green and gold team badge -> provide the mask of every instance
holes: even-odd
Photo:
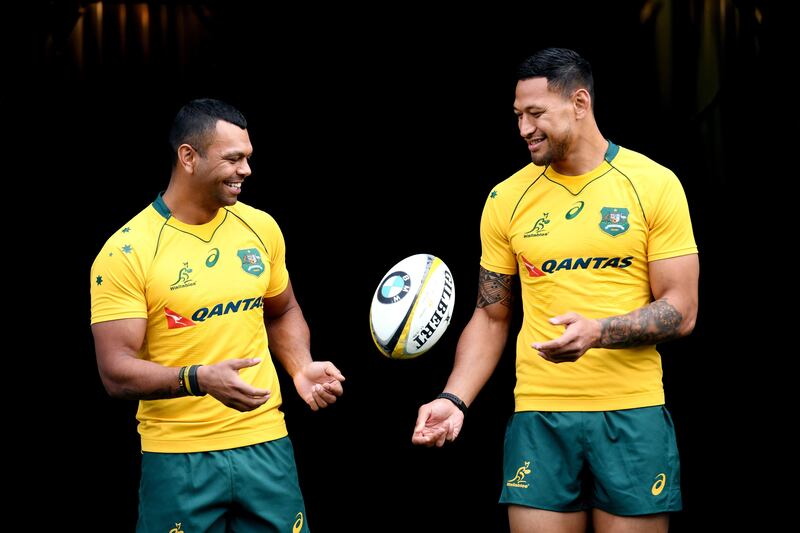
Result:
[[[628,220],[629,210],[626,208],[619,208],[603,207],[601,210],[601,215],[602,217],[599,226],[602,231],[614,237],[625,232],[629,229],[629,224]]]
[[[247,273],[259,277],[264,270],[264,266],[259,251],[254,248],[249,249],[238,250],[237,254],[242,262],[242,269]]]

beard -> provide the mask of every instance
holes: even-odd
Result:
[[[547,144],[547,149],[543,152],[535,153],[531,151],[531,158],[533,163],[538,166],[549,166],[554,160],[557,161],[562,160],[566,157],[569,147],[568,141],[566,137],[559,139],[547,136],[546,142]]]

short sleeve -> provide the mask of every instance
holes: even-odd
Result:
[[[94,261],[91,270],[91,324],[127,318],[148,318],[144,287],[144,275],[135,254],[125,250],[106,245]]]
[[[503,274],[517,274],[516,258],[508,238],[508,232],[509,220],[502,220],[501,212],[501,200],[495,197],[496,193],[494,192],[486,200],[481,219],[480,234],[482,247],[481,266],[487,270]]]
[[[670,172],[664,181],[664,185],[660,193],[657,197],[655,207],[648,222],[650,227],[648,242],[648,262],[652,261],[697,253],[697,248],[693,233],[687,200],[683,189],[677,177]]]
[[[271,247],[268,251],[270,266],[270,280],[266,292],[264,296],[268,298],[276,296],[283,292],[288,285],[289,276],[285,260],[285,243],[283,235],[277,223],[271,216],[267,215],[268,219],[267,230],[268,234],[265,241]]]

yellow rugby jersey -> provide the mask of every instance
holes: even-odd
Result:
[[[269,352],[261,299],[281,294],[288,284],[283,236],[275,220],[268,214],[239,202],[233,206],[221,209],[212,221],[201,225],[185,224],[174,218],[160,195],[156,200],[127,223],[109,239],[95,260],[91,270],[91,323],[128,318],[147,318],[146,339],[138,357],[166,366],[175,367],[196,364],[208,365],[234,358],[262,358],[261,364],[240,371],[242,379],[256,387],[271,390],[271,397],[266,404],[251,412],[240,412],[224,405],[210,396],[140,401],[137,415],[143,451],[180,453],[235,448],[277,439],[287,435],[282,412],[278,378]]]
[[[577,362],[556,364],[544,360],[531,346],[534,342],[552,340],[563,334],[565,327],[551,325],[547,319],[571,311],[593,319],[628,313],[651,302],[647,262],[697,253],[685,193],[673,172],[644,156],[611,143],[602,164],[582,176],[563,176],[551,169],[530,164],[500,184],[488,196],[481,219],[482,265],[487,270],[505,274],[519,274],[524,316],[517,342],[515,411],[586,411],[615,410],[664,404],[661,359],[654,345],[625,349],[590,349]]]

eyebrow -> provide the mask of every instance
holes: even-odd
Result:
[[[515,106],[514,107],[514,111],[529,111],[533,110],[538,111],[545,111],[546,109],[547,108],[539,105],[533,104],[526,107],[521,110]]]
[[[245,156],[245,153],[241,151],[234,151],[230,152],[222,153],[221,157],[224,159],[228,159],[234,157],[238,159],[244,157],[251,157],[252,153],[251,152],[250,156]]]

